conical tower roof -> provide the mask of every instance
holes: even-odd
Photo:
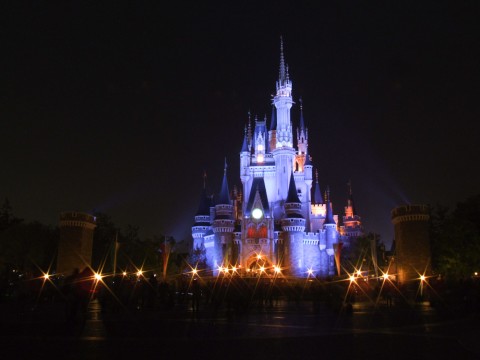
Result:
[[[301,202],[298,196],[294,178],[293,172],[292,170],[289,186],[288,195],[286,201],[286,203],[301,203]]]
[[[313,201],[314,199],[314,204],[323,204],[323,200],[322,197],[319,183],[318,178],[318,170],[316,170],[316,182],[314,192]],[[308,158],[308,155],[307,156]]]
[[[230,205],[231,203],[229,190],[228,186],[227,175],[227,164],[225,159],[224,174],[221,190],[219,196],[219,200],[218,198],[217,204],[226,204]]]
[[[333,217],[333,213],[332,204],[330,200],[330,191],[328,186],[327,185],[326,196],[326,216],[324,224],[335,224],[334,218]]]
[[[204,170],[203,179],[203,187],[201,195],[199,207],[197,211],[196,216],[203,215],[210,215],[210,208],[212,200],[211,197],[207,196],[206,183],[207,179],[207,175],[205,171]]]

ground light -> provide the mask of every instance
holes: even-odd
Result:
[[[96,280],[98,281],[102,279],[102,275],[98,273],[95,273],[94,276],[95,280]]]
[[[384,273],[382,276],[384,280],[387,280],[389,277],[388,273]]]
[[[46,272],[43,276],[45,280],[48,280],[50,277],[51,276],[47,273]]]
[[[350,282],[354,282],[355,280],[355,276],[354,275],[350,275],[349,278]]]
[[[423,292],[424,282],[426,282],[426,278],[424,274],[420,275],[420,296],[423,297]]]

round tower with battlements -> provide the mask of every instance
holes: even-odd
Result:
[[[58,249],[57,265],[56,270],[58,274],[70,275],[76,268],[80,271],[86,267],[91,266],[92,258],[93,236],[96,225],[96,221],[94,216],[85,213],[84,212],[62,212],[60,216],[60,220],[59,224],[60,234]]]
[[[429,207],[426,205],[405,205],[393,209],[391,215],[392,221],[394,225],[395,247],[395,259],[397,267],[398,279],[399,283],[404,283],[419,279],[421,275],[430,275],[430,260],[431,256],[429,238]]]

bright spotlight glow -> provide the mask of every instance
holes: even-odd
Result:
[[[281,270],[279,266],[274,266],[274,272],[278,274],[279,272],[280,274]]]
[[[137,273],[137,276],[142,276],[143,275],[143,271],[141,270],[140,269]]]
[[[259,253],[257,256],[257,260],[263,259],[262,258],[262,257]]]
[[[387,280],[389,277],[388,273],[385,273],[381,276],[385,279],[383,280]]]
[[[219,272],[223,272],[223,267],[221,266],[219,266],[218,269]]]
[[[362,274],[361,270],[357,270],[356,274],[357,272],[357,276],[361,276]]]
[[[94,278],[98,281],[102,279],[102,275],[98,273],[95,273],[94,276]]]
[[[313,269],[308,269],[307,273],[308,271],[308,275],[312,275],[313,273]]]
[[[234,265],[232,268],[233,273],[234,272],[238,271],[237,270],[237,269]]]
[[[195,275],[199,272],[197,270],[195,267],[192,271],[192,274]]]
[[[45,280],[49,279],[50,275],[47,273],[45,273],[43,277],[44,277]]]
[[[350,275],[349,278],[350,282],[354,282],[355,280],[355,279],[354,275]]]
[[[425,281],[426,277],[423,275],[421,275],[420,278],[421,281]]]
[[[127,274],[127,272],[125,270],[122,274],[124,275],[122,276],[126,276]]]
[[[263,266],[261,266],[260,269],[261,272],[264,272],[265,271],[265,267]]]

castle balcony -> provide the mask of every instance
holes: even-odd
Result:
[[[195,223],[210,223],[210,215],[196,215],[194,218]]]
[[[213,232],[216,233],[232,233],[234,229],[233,225],[232,227],[213,227]]]
[[[282,219],[281,223],[283,231],[290,232],[304,232],[305,230],[305,226],[306,220],[302,218],[285,218],[287,219]]]
[[[244,241],[248,244],[251,245],[268,245],[269,243],[269,239],[267,238],[248,238]]]

